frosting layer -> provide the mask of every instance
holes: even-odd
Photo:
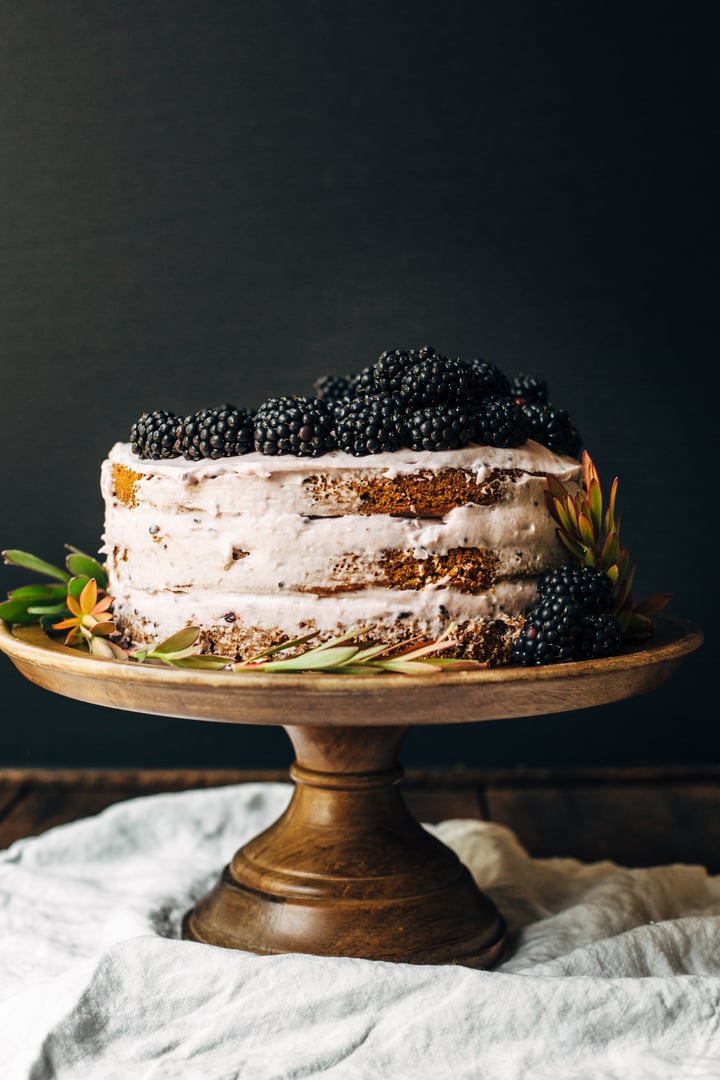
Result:
[[[522,623],[522,613],[533,600],[537,575],[566,559],[542,500],[548,472],[567,483],[580,481],[580,465],[530,441],[516,450],[474,446],[443,453],[401,451],[359,459],[337,451],[317,459],[248,455],[211,461],[146,461],[135,457],[128,444],[116,443],[102,467],[101,484],[106,507],[104,546],[118,621],[136,641],[168,635],[187,623],[202,626],[208,642],[241,653],[265,635],[268,644],[316,630],[327,636],[369,624],[382,640],[400,639],[412,632],[439,634],[451,620],[474,628],[474,651],[491,622],[502,624],[507,641]]]

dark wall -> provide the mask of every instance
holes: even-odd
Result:
[[[186,412],[227,399],[250,405],[275,392],[305,392],[319,373],[359,369],[385,348],[430,343],[457,356],[483,354],[509,371],[530,370],[548,377],[554,401],[570,409],[605,480],[620,474],[624,538],[639,561],[639,592],[673,591],[672,611],[704,625],[709,641],[662,690],[631,702],[561,716],[416,732],[407,743],[405,760],[501,764],[720,760],[720,733],[707,717],[717,595],[712,517],[716,386],[716,93],[711,64],[718,40],[706,6],[680,2],[655,4],[282,2],[277,0],[111,4],[25,0],[0,11],[0,262],[2,547],[21,547],[58,561],[65,541],[96,551],[103,522],[97,469],[108,448],[143,410],[164,407]],[[24,682],[3,656],[0,660],[0,763],[279,764],[289,756],[283,732],[166,720],[104,710],[52,696]],[[3,567],[2,590],[27,580],[23,573]]]

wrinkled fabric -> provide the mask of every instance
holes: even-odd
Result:
[[[430,829],[455,851],[507,917],[509,947],[496,971],[481,972],[450,965],[436,967],[290,954],[264,957],[179,940],[181,916],[212,884],[236,849],[281,814],[291,794],[288,784],[248,785],[146,797],[115,805],[98,815],[16,843],[0,855],[0,1079],[7,1080],[299,1080],[303,1078],[445,1080],[654,1080],[720,1078],[720,881],[698,866],[677,865],[638,870],[604,862],[587,865],[571,859],[532,860],[509,830],[497,825],[465,820],[448,821]]]

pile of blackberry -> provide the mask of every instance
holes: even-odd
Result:
[[[512,657],[515,662],[523,666],[543,665],[576,660],[596,659],[616,654],[620,648],[622,637],[620,628],[613,614],[613,585],[605,573],[589,567],[565,566],[545,574],[540,578],[535,606],[526,614],[524,627],[514,643]]]
[[[478,357],[465,360],[450,357],[427,345],[420,348],[386,350],[374,362],[354,373],[322,375],[314,384],[315,396],[285,396],[269,398],[254,411],[226,404],[182,417],[163,410],[145,414],[133,424],[130,439],[133,451],[142,458],[153,459],[182,457],[192,461],[243,455],[254,451],[271,456],[288,454],[303,457],[318,457],[337,449],[357,457],[406,449],[417,451],[441,451],[459,449],[472,443],[497,447],[518,447],[531,437],[557,453],[579,457],[583,442],[566,411],[550,404],[546,381],[524,373],[509,377],[490,361]]]

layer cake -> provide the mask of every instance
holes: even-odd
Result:
[[[317,642],[362,627],[366,639],[390,643],[420,634],[435,638],[453,621],[462,654],[495,664],[508,662],[511,645],[535,596],[539,575],[567,560],[543,500],[547,474],[579,488],[582,474],[580,463],[530,440],[518,447],[469,446],[440,453],[405,449],[358,458],[337,449],[315,460],[287,455],[272,457],[256,452],[216,460],[140,459],[128,443],[116,443],[102,467],[102,488],[106,509],[104,550],[117,626],[136,646],[160,640],[188,624],[201,627],[204,650],[245,658],[282,641],[317,632]]]

